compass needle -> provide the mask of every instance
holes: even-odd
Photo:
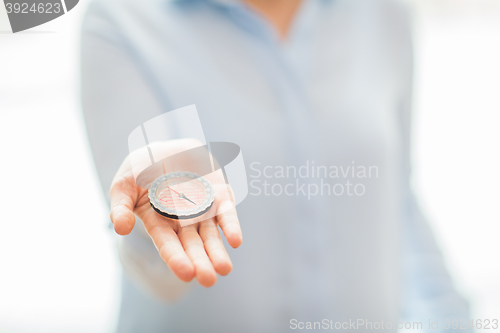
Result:
[[[179,196],[180,197],[196,205],[197,204],[188,198],[182,193],[180,193]]]
[[[149,194],[150,204],[157,213],[171,219],[191,219],[202,215],[207,212],[211,208],[214,201],[214,189],[208,180],[196,174],[189,172],[173,172],[159,177],[154,181],[149,190]],[[196,200],[195,203],[191,198]]]

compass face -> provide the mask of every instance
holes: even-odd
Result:
[[[154,181],[149,190],[149,197],[151,205],[156,212],[166,217],[173,219],[190,219],[200,216],[208,211],[212,206],[214,199],[214,189],[208,180],[194,173],[188,172],[173,172],[159,177]]]

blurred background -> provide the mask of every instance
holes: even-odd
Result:
[[[57,20],[18,34],[10,34],[4,7],[0,5],[0,149],[2,153],[0,170],[4,183],[0,198],[0,333],[65,332],[111,332],[118,313],[120,267],[114,249],[114,241],[108,225],[108,213],[92,162],[78,101],[79,29],[88,1],[82,1],[75,9]],[[500,313],[500,62],[500,2],[496,0],[416,0],[408,1],[415,10],[415,41],[416,71],[414,139],[414,187],[430,220],[458,288],[471,302],[474,319],[498,318]]]

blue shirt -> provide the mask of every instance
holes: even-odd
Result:
[[[105,192],[127,152],[127,135],[138,126],[157,115],[195,103],[208,140],[234,142],[241,146],[248,172],[250,195],[237,207],[244,235],[243,247],[229,251],[235,270],[210,289],[179,282],[165,266],[139,222],[131,235],[118,238],[118,250],[125,270],[118,332],[287,332],[311,322],[320,322],[323,328],[335,328],[336,323],[356,322],[356,332],[387,322],[381,331],[394,331],[402,318],[421,321],[425,330],[429,319],[466,318],[468,304],[455,292],[426,220],[422,216],[410,187],[410,134],[412,71],[412,52],[407,11],[396,2],[381,0],[310,0],[303,3],[286,40],[280,40],[271,26],[258,14],[240,1],[206,0],[98,0],[91,4],[84,23],[82,42],[82,101],[89,137],[99,175]]]

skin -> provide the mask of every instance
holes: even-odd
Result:
[[[161,257],[173,272],[180,280],[188,282],[195,278],[202,286],[209,287],[215,284],[217,280],[217,274],[226,275],[232,270],[232,263],[221,239],[218,228],[220,227],[229,244],[234,248],[240,247],[242,240],[242,233],[232,197],[223,193],[233,193],[230,191],[221,191],[218,187],[227,185],[214,185],[216,192],[214,207],[217,211],[217,216],[184,227],[180,227],[179,221],[166,218],[156,213],[149,204],[148,190],[137,185],[134,177],[132,165],[138,166],[148,162],[139,160],[136,157],[145,156],[133,151],[125,160],[115,176],[110,190],[111,202],[111,212],[110,217],[116,232],[121,235],[127,235],[133,230],[136,215],[144,224],[146,230],[153,241]],[[151,144],[155,151],[162,150],[172,155],[202,145],[199,141],[184,139]],[[183,160],[177,162],[176,167],[181,170],[190,171],[200,162],[188,157]],[[206,178],[214,184],[220,183],[213,176]]]
[[[278,33],[281,39],[286,39],[289,33],[291,26],[303,0],[244,0],[247,4],[264,17],[272,24]]]
[[[147,190],[136,185],[131,162],[131,156],[129,154],[115,176],[110,190],[111,202],[111,212],[110,217],[116,232],[121,235],[128,235],[132,230],[135,223],[135,216],[140,218],[153,241],[161,257],[177,277],[182,281],[189,282],[195,278],[202,286],[209,287],[215,284],[217,280],[217,274],[228,275],[232,269],[232,263],[221,239],[218,228],[220,227],[230,246],[237,248],[242,244],[242,233],[234,205],[227,197],[220,199],[214,203],[220,213],[214,217],[189,226],[181,227],[178,221],[168,219],[156,213],[150,206]],[[274,26],[281,39],[286,39],[302,0],[244,0],[247,4],[264,17]],[[192,140],[175,140],[163,143],[163,149],[173,155],[201,144]],[[179,161],[180,165],[184,163],[186,172],[194,161]]]

